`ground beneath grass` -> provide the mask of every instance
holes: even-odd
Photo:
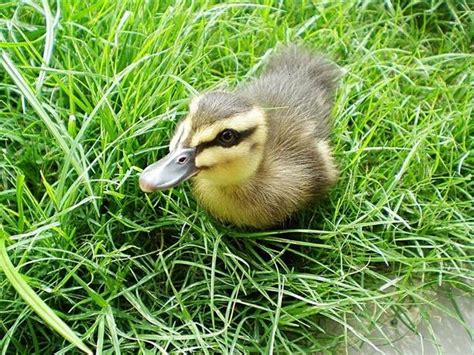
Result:
[[[330,352],[371,340],[366,337],[389,319],[406,322],[413,307],[432,302],[431,293],[438,287],[469,289],[472,281],[473,185],[473,94],[472,13],[467,1],[377,1],[279,2],[263,1],[256,4],[219,4],[211,2],[123,1],[9,1],[0,3],[0,269],[0,343],[3,353],[65,353],[76,348],[71,343],[105,353],[130,353],[188,351],[227,353],[260,353]],[[297,42],[324,52],[346,71],[335,103],[333,141],[341,175],[328,200],[298,215],[297,230],[243,231],[219,224],[198,207],[187,186],[146,196],[137,187],[137,176],[143,166],[164,155],[173,126],[187,111],[187,101],[198,91],[237,84],[258,75],[276,44]]]

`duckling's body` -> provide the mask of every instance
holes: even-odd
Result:
[[[196,97],[190,105],[190,113],[177,130],[171,149],[194,149],[194,163],[196,171],[193,181],[193,188],[200,203],[213,215],[219,219],[239,226],[266,227],[278,224],[309,203],[325,196],[328,190],[336,182],[337,172],[331,153],[328,138],[330,130],[329,118],[337,72],[333,65],[301,48],[290,47],[273,57],[262,76],[255,81],[237,88],[234,93],[212,92]],[[145,183],[152,180],[144,178],[140,185],[145,191],[154,190]]]

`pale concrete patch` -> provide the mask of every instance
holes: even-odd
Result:
[[[456,306],[464,320],[464,324],[457,319],[440,310],[428,305],[420,309],[414,308],[409,315],[411,322],[416,325],[416,333],[411,330],[400,321],[390,322],[382,326],[382,330],[390,340],[391,344],[378,332],[374,332],[368,337],[373,345],[366,344],[348,349],[347,353],[352,355],[359,354],[369,355],[374,354],[395,354],[414,355],[424,354],[429,355],[434,354],[465,355],[474,354],[473,332],[474,328],[474,301],[472,295],[457,291],[448,297],[450,291],[440,290],[436,296],[438,304],[444,307],[454,314],[457,315]]]

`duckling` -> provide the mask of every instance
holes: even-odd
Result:
[[[199,95],[191,100],[188,115],[178,124],[169,146],[170,154],[146,168],[139,177],[139,186],[145,193],[171,188],[192,177],[192,186],[199,203],[211,214],[220,220],[242,227],[266,228],[275,226],[284,221],[296,212],[318,199],[325,197],[328,191],[336,182],[338,171],[332,155],[329,141],[330,125],[329,118],[339,71],[334,64],[302,47],[291,46],[279,51],[271,58],[263,74],[254,81],[240,86],[232,92],[224,91],[213,91]]]

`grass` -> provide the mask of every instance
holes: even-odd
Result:
[[[0,346],[3,353],[65,353],[83,345],[99,353],[131,353],[189,351],[208,353],[331,352],[366,342],[375,347],[368,334],[389,319],[403,320],[413,305],[432,304],[430,292],[441,286],[471,291],[474,214],[473,205],[473,96],[472,13],[467,1],[342,1],[285,3],[266,1],[253,4],[200,2],[147,2],[98,0],[49,2],[13,1],[0,3],[0,220],[1,226],[0,261]],[[324,51],[346,71],[335,104],[333,141],[342,176],[328,200],[299,215],[298,230],[242,231],[217,223],[197,206],[187,186],[148,196],[138,191],[137,176],[143,167],[164,154],[174,125],[186,112],[188,99],[196,92],[217,86],[231,86],[257,76],[275,45],[295,41]]]

